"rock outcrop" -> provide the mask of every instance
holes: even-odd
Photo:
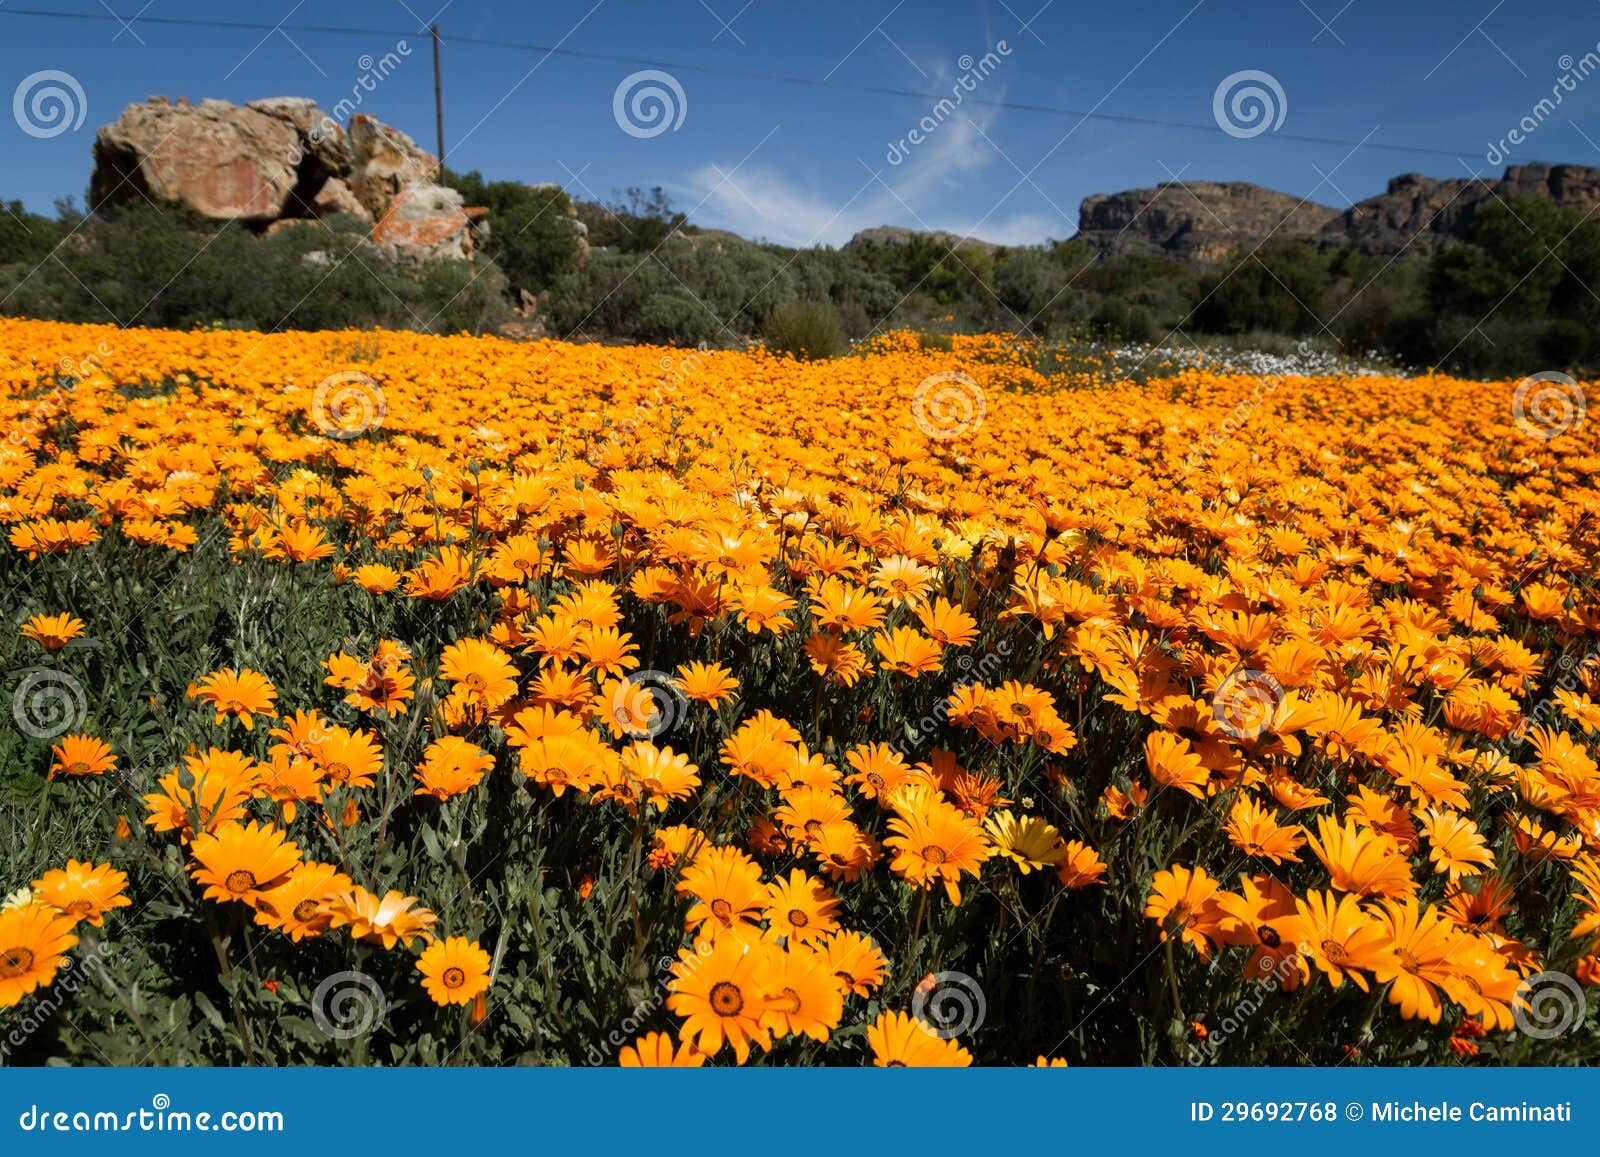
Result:
[[[362,113],[352,117],[348,131],[308,98],[281,97],[254,101],[242,106],[210,99],[194,104],[154,97],[129,107],[96,134],[89,203],[96,209],[143,200],[176,204],[212,221],[237,221],[264,232],[279,232],[287,223],[343,214],[375,223],[371,241],[391,258],[422,261],[469,258],[486,224],[482,211],[467,211],[457,193],[438,184],[439,162],[404,133]]]
[[[1216,260],[1237,247],[1251,248],[1269,239],[1295,240],[1316,237],[1339,210],[1245,182],[1169,182],[1155,187],[1091,196],[1081,202],[1078,236],[1104,252],[1162,251],[1179,257]]]
[[[857,232],[842,248],[847,252],[858,252],[878,246],[898,246],[908,244],[914,238],[926,238],[943,245],[965,247],[991,252],[1001,247],[993,243],[942,231],[920,231],[894,226],[882,226]]]
[[[1600,169],[1574,165],[1533,164],[1509,167],[1499,178],[1435,179],[1412,173],[1392,178],[1385,193],[1359,202],[1343,211],[1247,183],[1173,182],[1150,188],[1087,197],[1081,204],[1078,236],[1105,253],[1147,251],[1203,260],[1218,260],[1234,249],[1251,249],[1271,240],[1308,240],[1385,256],[1407,252],[1426,254],[1467,238],[1473,214],[1487,201],[1530,195],[1548,197],[1560,205],[1587,210],[1600,208]]]
[[[465,208],[459,191],[432,184],[403,185],[392,198],[384,215],[373,229],[370,239],[380,252],[393,260],[410,259],[425,261],[469,258],[473,251],[473,217]]]
[[[176,202],[205,217],[264,225],[282,217],[306,215],[292,211],[291,197],[306,179],[301,168],[316,163],[306,156],[293,123],[267,112],[214,100],[174,105],[158,98],[126,108],[118,120],[100,129],[96,136],[89,202],[93,208],[145,198],[157,202]]]
[[[1323,228],[1320,239],[1329,244],[1349,246],[1371,253],[1390,255],[1404,251],[1426,253],[1467,237],[1473,214],[1487,201],[1530,195],[1548,197],[1559,205],[1589,210],[1600,206],[1600,169],[1574,165],[1533,164],[1508,167],[1499,179],[1465,178],[1440,180],[1412,173],[1392,178],[1385,193],[1357,203]]]

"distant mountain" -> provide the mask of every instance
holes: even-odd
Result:
[[[1081,203],[1078,236],[1103,252],[1158,251],[1181,257],[1215,260],[1234,248],[1252,248],[1270,240],[1307,240],[1374,254],[1427,253],[1466,238],[1473,215],[1487,201],[1530,195],[1548,197],[1560,205],[1589,211],[1600,207],[1600,169],[1574,165],[1533,164],[1509,167],[1500,178],[1436,179],[1412,173],[1391,178],[1385,193],[1359,202],[1344,211],[1244,182],[1170,182],[1150,188],[1090,196]]]

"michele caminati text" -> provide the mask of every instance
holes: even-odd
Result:
[[[1379,1123],[1424,1123],[1469,1121],[1487,1123],[1552,1123],[1572,1121],[1571,1101],[1550,1104],[1536,1104],[1525,1101],[1503,1104],[1491,1104],[1476,1100],[1464,1106],[1448,1102],[1433,1103],[1388,1101],[1372,1103],[1370,1120]]]

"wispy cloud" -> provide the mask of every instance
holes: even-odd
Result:
[[[992,216],[977,226],[970,208],[959,209],[974,177],[1001,161],[990,132],[1000,110],[991,106],[973,106],[946,120],[899,165],[890,165],[881,154],[860,157],[854,173],[831,174],[830,186],[844,191],[823,193],[812,177],[771,166],[746,165],[729,177],[734,165],[705,165],[692,173],[681,193],[691,205],[703,202],[694,215],[696,223],[790,246],[840,245],[862,229],[885,225],[944,230],[1010,245],[1035,243],[1069,234],[1075,225],[1050,212],[1025,212]],[[908,128],[923,113],[908,114]]]

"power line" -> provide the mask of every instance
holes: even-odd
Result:
[[[948,98],[943,94],[887,86],[865,85],[777,73],[644,58],[547,45],[440,33],[441,41],[462,45],[530,52],[598,62],[613,63],[896,98],[933,102]],[[137,16],[128,21],[114,12],[64,12],[19,8],[0,8],[0,16],[9,16],[117,23],[130,27],[136,24],[264,32],[394,37],[429,35],[429,29],[405,30],[366,27],[213,20],[175,17]],[[1226,132],[1219,125],[1124,114],[1078,110],[1060,106],[965,96],[961,103],[1014,111],[1213,134]],[[1458,151],[1432,147],[1281,132],[1270,133],[1273,139],[1340,147],[1439,156],[1455,159],[1478,159],[1478,151]]]

